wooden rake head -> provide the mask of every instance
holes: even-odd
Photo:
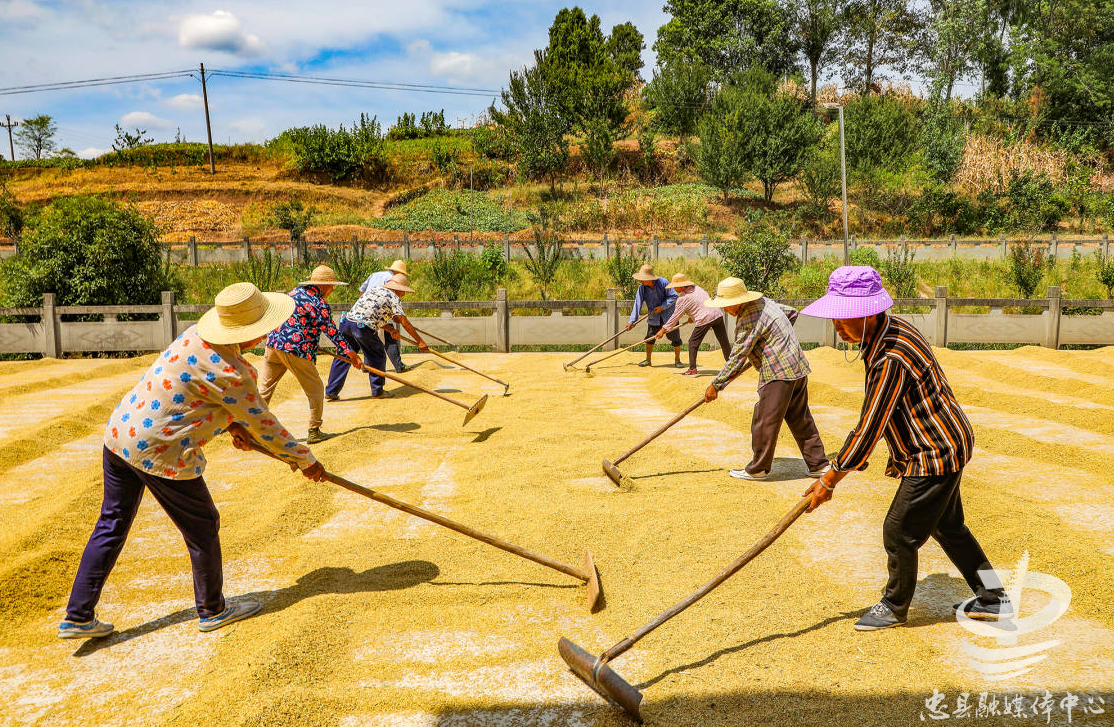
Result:
[[[566,638],[560,638],[558,645],[559,653],[574,674],[605,699],[623,710],[638,723],[643,723],[640,708],[643,696],[640,692],[621,677],[605,662],[599,657],[593,655]]]

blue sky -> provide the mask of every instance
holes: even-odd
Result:
[[[506,82],[509,69],[530,62],[533,49],[543,46],[554,14],[569,3],[531,0],[407,0],[403,2],[319,0],[309,3],[237,0],[214,3],[119,0],[115,2],[0,0],[0,87],[192,68],[204,61],[207,69],[249,69],[361,79],[500,89]],[[321,86],[217,77],[209,85],[214,142],[263,141],[290,127],[320,122],[332,125],[351,122],[362,112],[377,115],[386,128],[400,113],[444,108],[449,123],[469,123],[489,105],[491,98]],[[18,119],[46,112],[57,120],[59,143],[87,156],[111,148],[115,125],[145,128],[157,141],[171,140],[179,128],[188,140],[204,140],[204,119],[200,103],[200,84],[190,77],[174,80],[85,89],[0,96],[0,113]],[[665,18],[661,0],[623,2],[602,0],[580,6],[600,16],[605,28],[627,20],[634,22],[651,44]],[[654,56],[647,47],[647,76]]]

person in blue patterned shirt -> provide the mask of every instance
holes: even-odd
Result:
[[[403,312],[401,297],[414,290],[408,286],[407,275],[396,274],[381,287],[370,287],[342,318],[340,330],[348,344],[358,352],[362,351],[367,366],[382,371],[386,361],[386,354],[378,331],[384,331],[396,334],[393,324],[402,326],[423,352],[428,352],[428,346]],[[325,394],[326,400],[337,401],[352,363],[338,358],[333,361]],[[377,398],[387,398],[393,395],[384,389],[385,377],[368,371],[372,397]]]
[[[295,300],[295,310],[285,323],[268,336],[259,388],[264,402],[269,404],[278,383],[288,370],[294,375],[307,397],[310,410],[307,442],[314,445],[336,435],[321,432],[325,388],[317,369],[316,362],[320,336],[325,335],[335,344],[338,354],[346,357],[354,365],[358,365],[358,355],[348,344],[334,323],[327,299],[335,287],[348,284],[337,280],[334,272],[329,266],[321,265],[314,270],[308,281],[303,281],[289,294]]]

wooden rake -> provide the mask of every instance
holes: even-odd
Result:
[[[563,370],[568,371],[569,368],[575,368],[573,365],[610,342],[615,340],[627,331],[624,329],[615,334],[568,363],[562,364]],[[637,320],[631,325],[636,325],[646,319],[651,314],[648,312]]]
[[[617,350],[586,365],[584,369],[585,373],[589,373],[592,366],[620,354],[631,350],[639,346],[656,341],[656,335],[650,336],[638,342]],[[683,323],[666,330],[667,333],[680,329],[689,323]]]
[[[429,347],[428,352],[450,363],[504,386],[504,396],[508,396],[510,384],[506,382],[472,368],[461,362],[445,355]],[[416,346],[417,342],[403,335],[400,331],[395,334],[398,339]]]
[[[594,613],[602,609],[605,604],[599,573],[590,551],[586,551],[582,568],[578,569],[546,556],[477,530],[437,514],[395,499],[372,489],[352,482],[335,474],[325,472],[327,481],[392,508],[441,526],[466,536],[577,579],[586,584],[589,611]],[[248,440],[252,449],[287,464],[254,440]]]

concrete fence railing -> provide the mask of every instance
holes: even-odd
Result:
[[[188,241],[166,243],[171,259],[187,265],[224,264],[246,260],[252,254],[268,249],[296,260],[327,261],[332,246],[362,247],[369,253],[382,257],[395,257],[413,260],[430,260],[438,248],[480,249],[485,243],[453,235],[453,240],[427,241],[410,240],[405,232],[401,240],[359,240],[318,242],[301,239],[293,242],[251,241],[247,238],[232,242],[200,241],[191,236]],[[956,256],[974,259],[1004,259],[1010,247],[1028,242],[1043,247],[1053,259],[1069,259],[1073,253],[1086,254],[1099,253],[1104,261],[1109,257],[1109,235],[1098,238],[1062,240],[1053,235],[1049,238],[1029,240],[1002,236],[995,240],[950,238],[934,239],[897,239],[861,241],[852,236],[847,244],[851,250],[868,247],[875,248],[884,259],[888,251],[908,248],[914,252],[916,260],[941,260]],[[627,251],[633,247],[647,260],[707,257],[714,252],[715,241],[705,236],[699,239],[611,239],[605,234],[601,239],[566,241],[566,248],[585,257],[609,257],[618,246]],[[843,240],[812,240],[801,238],[790,241],[791,251],[802,261],[827,257],[842,257]],[[502,245],[507,259],[526,258],[522,243],[510,240],[508,235],[495,243]],[[18,255],[18,243],[0,244],[0,258]]]
[[[897,299],[897,313],[914,323],[935,346],[951,343],[1008,343],[1040,345],[1053,348],[1068,344],[1114,345],[1114,300],[1061,300],[1059,287],[1050,287],[1046,298],[1028,300],[949,298],[945,287],[937,287],[933,298]],[[493,301],[406,302],[407,310],[421,328],[461,345],[482,346],[506,353],[515,347],[593,345],[620,331],[629,316],[632,302],[618,299],[613,288],[606,299],[549,301],[507,300],[505,289],[499,289]],[[45,294],[42,307],[0,309],[0,317],[21,318],[22,322],[0,323],[0,353],[36,353],[55,358],[65,353],[162,350],[210,305],[178,305],[172,292],[163,292],[160,305],[126,306],[57,306],[54,294]],[[830,321],[801,316],[794,327],[801,342],[833,346],[837,338]],[[638,342],[646,333],[641,326],[622,335],[609,349]],[[338,303],[332,307],[336,318],[351,306]],[[782,301],[801,308],[812,300],[796,299]],[[142,316],[150,320],[119,320],[120,316]],[[101,320],[72,320],[76,317],[95,317]],[[989,312],[963,312],[971,308],[985,309]]]

